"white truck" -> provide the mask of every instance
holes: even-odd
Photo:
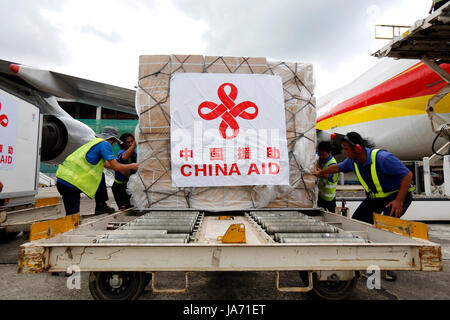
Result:
[[[1,120],[0,131],[0,180],[4,186],[0,196],[0,229],[9,232],[27,231],[32,223],[38,220],[59,218],[62,214],[61,207],[58,203],[58,199],[51,204],[43,205],[36,201],[39,185],[39,172],[42,131],[43,115],[39,107],[33,103],[32,97],[27,101],[23,97],[19,98],[5,85],[0,86],[0,116]]]
[[[135,91],[28,66],[16,64],[5,60],[0,60],[0,180],[4,186],[0,196],[0,228],[9,232],[28,231],[32,222],[58,218],[63,214],[59,198],[36,199],[39,183],[39,169],[41,161],[50,164],[59,164],[76,149],[93,138],[95,133],[90,127],[74,119],[59,106],[57,97],[68,101],[106,107],[129,113],[135,113],[134,102]]]
[[[39,173],[40,151],[40,147],[42,128],[42,115],[38,107],[11,94],[4,90],[0,89],[0,117],[3,119],[0,127],[0,180],[4,186],[0,195],[0,199],[4,199],[4,205],[8,207],[33,203],[37,193]]]

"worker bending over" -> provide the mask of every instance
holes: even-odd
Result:
[[[342,162],[324,169],[313,172],[315,176],[329,175],[330,173],[347,172],[354,171],[365,190],[367,197],[358,207],[352,217],[354,219],[373,224],[373,212],[393,216],[399,218],[404,214],[411,203],[412,199],[412,191],[415,189],[411,187],[412,175],[410,170],[404,166],[400,160],[388,151],[377,149],[365,148],[365,142],[359,134],[355,132],[349,132],[343,139],[341,144],[343,153],[347,158]]]
[[[331,212],[335,213],[336,203],[336,190],[338,178],[338,173],[321,176],[320,178],[318,187],[319,191],[318,206],[323,208]],[[333,165],[337,165],[337,162],[331,153],[332,148],[330,143],[326,141],[321,141],[318,146],[319,164],[319,168],[323,170]]]
[[[59,165],[56,173],[57,181],[57,188],[63,199],[66,215],[79,213],[80,209],[80,193],[82,192],[92,199],[95,195],[102,179],[104,167],[118,171],[124,174],[128,174],[129,170],[137,170],[139,165],[135,163],[129,164],[121,164],[115,160],[115,156],[112,150],[112,146],[117,142],[121,142],[118,137],[118,132],[116,128],[107,126],[103,128],[102,133],[70,154],[61,165]]]

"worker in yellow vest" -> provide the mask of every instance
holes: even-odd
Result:
[[[399,159],[392,154],[385,150],[366,148],[364,139],[357,132],[351,132],[342,138],[341,144],[343,153],[347,158],[342,162],[336,165],[332,165],[325,169],[316,171],[313,174],[317,176],[327,175],[331,173],[346,172],[354,171],[367,194],[367,198],[362,202],[353,215],[352,218],[365,222],[373,224],[373,212],[397,217],[398,218],[404,214],[411,203],[413,187],[410,186],[412,181],[412,174],[410,170],[403,165]]]
[[[338,173],[328,174],[330,175],[320,177],[319,180],[318,190],[319,188],[318,206],[323,208],[331,212],[335,213],[336,203],[336,190],[338,179]],[[322,170],[337,164],[337,162],[331,153],[332,148],[331,143],[326,141],[323,141],[318,144],[319,168]]]
[[[122,164],[117,161],[111,147],[117,142],[121,143],[118,137],[118,129],[108,126],[103,128],[102,133],[70,154],[61,165],[59,165],[56,173],[57,181],[57,189],[62,196],[66,213],[68,215],[79,213],[80,209],[80,196],[81,192],[85,193],[89,198],[94,198],[103,176],[103,169],[104,167],[127,174],[131,170],[137,170],[139,165],[135,163],[127,164]]]
[[[399,218],[405,213],[412,201],[412,192],[414,189],[411,185],[413,173],[407,168],[403,164],[397,157],[385,150],[366,148],[364,139],[357,132],[349,132],[343,138],[341,144],[343,153],[347,158],[342,162],[322,170],[317,170],[313,174],[317,176],[327,175],[331,173],[346,172],[354,171],[367,194],[367,198],[361,202],[351,218],[373,224],[373,214],[374,212]],[[391,271],[387,271],[384,276],[386,280],[396,280],[396,274]]]

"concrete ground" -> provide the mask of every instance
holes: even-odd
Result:
[[[283,300],[312,300],[311,295],[302,293],[284,293],[277,291],[275,281],[275,273],[271,272],[196,272],[189,275],[189,289],[187,294],[156,294],[151,291],[151,286],[147,287],[140,299],[145,300]],[[450,223],[428,223],[430,237],[431,241],[441,244],[443,249],[443,272],[415,272],[407,271],[397,272],[398,278],[396,282],[381,281],[381,289],[369,290],[366,285],[367,277],[363,276],[357,283],[349,299],[354,300],[450,300]],[[0,241],[0,300],[92,300],[88,286],[88,273],[81,273],[81,289],[68,289],[66,284],[68,278],[61,276],[54,276],[48,273],[38,274],[17,274],[18,247],[27,241],[21,235]],[[157,288],[184,288],[184,274],[176,273],[159,273],[157,280]],[[297,286],[302,285],[297,272],[282,272],[280,276],[280,286]],[[81,203],[81,211],[89,214],[94,212],[94,201],[82,196]],[[50,196],[55,195],[55,190],[51,188],[43,188],[39,196]],[[95,216],[84,215],[83,218],[85,222]],[[109,205],[115,206],[111,193]]]

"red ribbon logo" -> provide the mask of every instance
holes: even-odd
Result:
[[[8,117],[4,114],[0,114],[0,125],[4,127],[7,127],[8,123]],[[1,101],[0,103],[0,111],[1,109]]]
[[[198,113],[201,118],[205,120],[212,120],[218,118],[219,116],[223,119],[219,127],[219,132],[224,139],[233,139],[239,134],[239,126],[236,120],[237,116],[247,120],[252,120],[256,118],[258,114],[258,107],[252,101],[245,101],[236,105],[234,101],[236,99],[238,91],[236,87],[230,83],[223,83],[218,89],[218,95],[222,103],[219,105],[213,102],[207,101],[201,103],[198,108]],[[232,130],[232,135],[228,136],[226,131],[229,126]],[[245,110],[252,107],[255,109],[255,113],[250,113]],[[227,85],[231,90],[229,94],[226,94],[225,89]],[[212,111],[208,113],[203,113],[202,109],[206,108]]]

